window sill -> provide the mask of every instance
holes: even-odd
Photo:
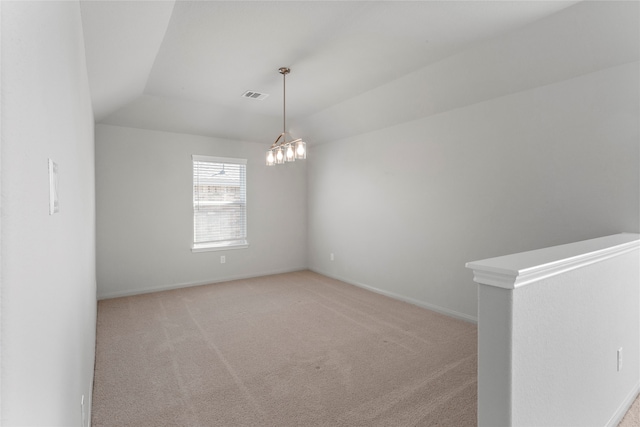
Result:
[[[249,247],[248,241],[239,241],[237,242],[232,242],[217,244],[203,244],[193,245],[191,249],[193,253],[199,252],[220,251],[239,249],[244,249]]]

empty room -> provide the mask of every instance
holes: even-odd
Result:
[[[0,323],[0,426],[329,426],[632,427],[640,423],[640,1],[4,1],[0,1]]]

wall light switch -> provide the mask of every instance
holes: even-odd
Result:
[[[59,212],[58,191],[58,165],[52,159],[48,159],[49,183],[49,216]]]
[[[622,351],[623,353],[623,349],[622,347],[617,350],[617,371],[621,371],[622,369],[622,364],[623,360],[622,358],[623,356]]]
[[[85,423],[85,418],[86,418],[85,414],[84,395],[84,393],[81,398],[81,412],[82,426],[84,427]]]
[[[222,255],[221,257],[220,255],[220,263],[222,264],[226,263],[226,256]]]
[[[334,261],[334,253],[330,253],[330,260],[333,261]]]

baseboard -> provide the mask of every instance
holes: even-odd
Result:
[[[147,288],[126,291],[122,291],[103,294],[98,294],[96,299],[101,300],[131,296],[176,289],[226,282],[234,280],[239,280],[265,276],[288,273],[298,271],[307,270],[306,266],[297,268],[281,270],[269,271],[253,274],[228,276],[220,277],[203,281],[189,282],[174,284],[170,284]]]
[[[246,279],[277,274],[283,274],[298,271],[307,270],[306,266],[298,268],[263,272],[256,274],[228,276],[202,281],[171,284],[148,288],[102,294],[97,295],[97,300],[102,300],[130,296],[163,291],[195,286],[199,286],[236,280]],[[477,323],[477,317],[472,316],[449,309],[384,290],[318,270],[308,269],[319,274],[383,295],[427,309],[473,323]]]
[[[624,400],[605,426],[606,427],[616,427],[621,421],[633,403],[635,399],[640,393],[640,383],[636,383],[636,384],[631,391]]]
[[[446,315],[473,323],[477,323],[477,317],[472,316],[433,304],[428,303],[388,291],[377,288],[329,273],[314,269],[308,268],[313,272],[368,290],[394,299],[402,301],[430,310]]]
[[[92,375],[92,378],[90,384],[90,390],[89,395],[87,409],[85,412],[86,417],[85,422],[87,427],[91,427],[92,414],[93,394],[94,377]],[[95,362],[94,364],[94,375],[95,373]]]

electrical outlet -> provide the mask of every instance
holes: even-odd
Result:
[[[623,356],[623,349],[622,347],[617,350],[617,371],[621,371],[622,370]]]
[[[330,253],[330,260],[333,261],[334,261],[334,253]]]
[[[220,257],[220,263],[222,264],[226,263],[226,257],[227,256],[223,255],[221,256]]]

